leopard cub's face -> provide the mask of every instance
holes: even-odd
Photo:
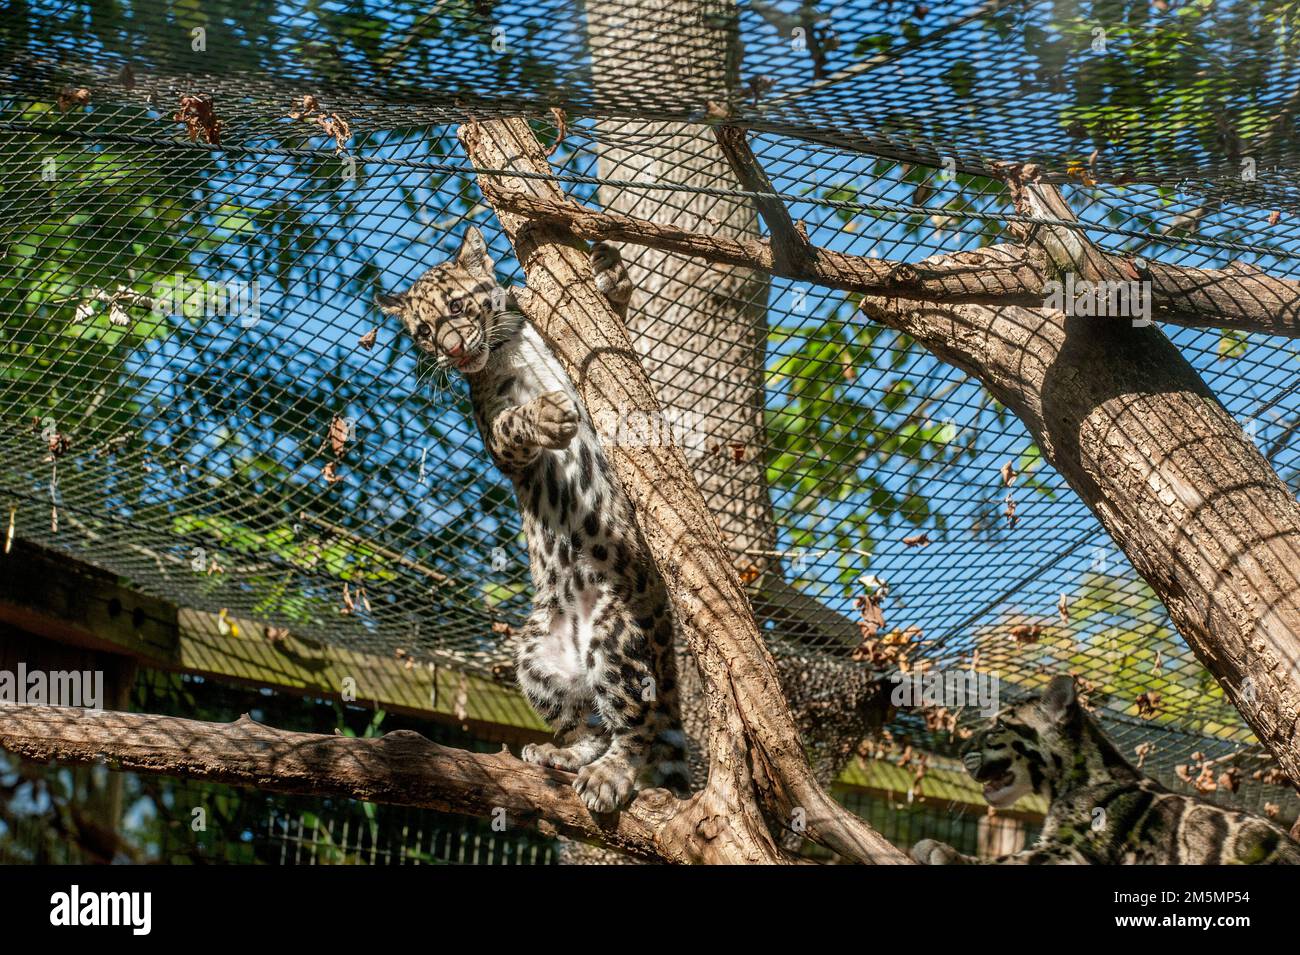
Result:
[[[1053,680],[1046,694],[1003,709],[990,723],[974,733],[963,748],[961,758],[965,768],[976,781],[982,783],[984,797],[993,807],[1006,808],[1031,792],[1049,797],[1050,791],[1046,783],[1060,774],[1066,765],[1062,755],[1070,752],[1072,748],[1066,728],[1076,703],[1073,679],[1059,676]]]
[[[419,349],[434,356],[444,367],[454,367],[467,374],[478,372],[487,364],[494,328],[496,298],[499,294],[483,237],[476,228],[470,227],[455,259],[430,268],[404,293],[377,296],[377,304],[384,313],[399,318]]]

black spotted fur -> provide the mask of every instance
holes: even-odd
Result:
[[[535,593],[532,610],[519,641],[517,671],[520,685],[535,709],[556,729],[556,742],[524,747],[524,760],[578,772],[575,788],[594,812],[610,811],[625,804],[637,785],[664,785],[682,791],[687,784],[684,738],[679,721],[673,651],[675,626],[663,581],[649,557],[633,518],[632,508],[605,456],[592,423],[561,365],[494,280],[493,265],[479,231],[470,229],[455,260],[430,268],[405,294],[380,297],[382,310],[400,317],[418,346],[467,377],[477,425],[490,455],[513,483],[523,520]],[[619,253],[610,246],[597,245],[591,254],[597,285],[623,313],[631,290]]]
[[[1036,792],[1050,802],[1039,841],[1031,849],[987,860],[966,856],[936,840],[922,840],[912,850],[913,858],[925,864],[1300,864],[1300,847],[1283,829],[1266,819],[1244,811],[1222,808],[1196,796],[1174,793],[1133,767],[1114,747],[1077,700],[1073,677],[1055,676],[1045,694],[1006,709],[967,742],[961,759],[972,776],[984,785],[986,798],[996,807],[1008,807],[1028,792]]]

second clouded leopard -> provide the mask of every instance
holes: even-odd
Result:
[[[381,310],[400,318],[417,347],[466,377],[478,428],[493,459],[513,483],[523,520],[535,593],[532,611],[518,641],[517,670],[520,685],[535,709],[556,729],[557,742],[525,746],[522,756],[527,761],[577,772],[574,787],[591,810],[604,813],[624,805],[639,784],[684,789],[687,779],[683,737],[678,715],[672,643],[675,629],[664,583],[651,561],[633,519],[632,507],[603,453],[593,425],[561,365],[494,278],[494,264],[478,229],[469,229],[455,258],[429,269],[406,293],[379,297]],[[624,315],[632,287],[616,249],[600,243],[591,252],[596,285]]]
[[[928,864],[1300,864],[1300,846],[1270,820],[1245,812],[1222,808],[1194,796],[1175,793],[1138,771],[1123,758],[1080,704],[1072,676],[1055,676],[1044,694],[1005,709],[989,725],[974,734],[963,749],[962,761],[993,807],[1008,807],[1030,791],[1046,797],[1049,807],[1037,845],[1024,851],[987,860],[964,856],[943,842],[922,839],[912,850],[913,859]]]

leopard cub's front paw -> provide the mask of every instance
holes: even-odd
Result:
[[[965,858],[950,846],[937,840],[929,839],[923,839],[914,845],[910,853],[913,860],[920,864],[927,865],[940,865],[961,864],[965,862]]]
[[[532,421],[536,446],[556,450],[560,450],[566,448],[579,429],[580,415],[576,405],[570,397],[563,392],[556,391],[541,395],[532,402]]]
[[[632,283],[618,249],[608,243],[598,242],[593,245],[591,252],[591,263],[596,287],[603,294],[618,308],[625,308],[630,299],[632,291]]]

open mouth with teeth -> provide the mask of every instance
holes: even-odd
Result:
[[[997,805],[1016,797],[1018,783],[1014,768],[1010,760],[1003,758],[997,758],[984,763],[978,754],[968,753],[963,759],[967,769],[976,781],[981,784],[984,797],[990,804]]]
[[[1015,772],[1007,772],[983,783],[983,793],[986,800],[993,803],[1009,795],[1016,782]]]

